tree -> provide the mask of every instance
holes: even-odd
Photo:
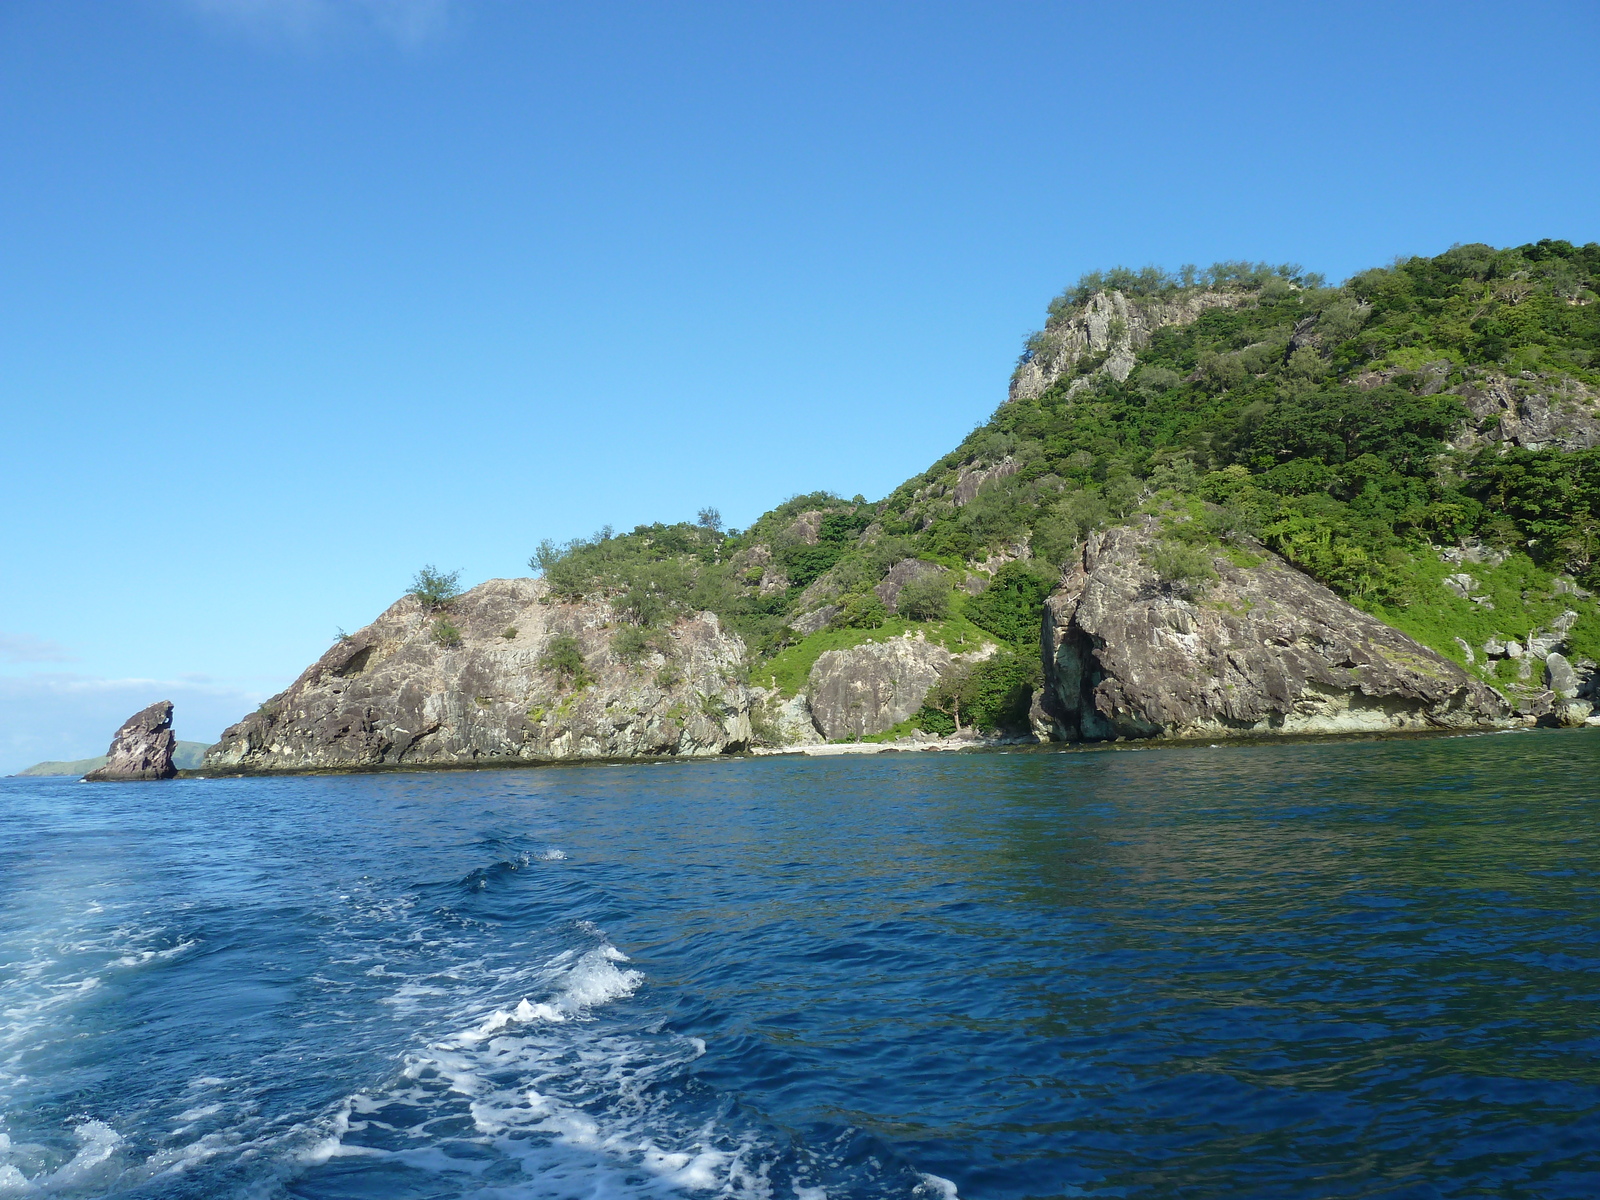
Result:
[[[973,623],[1005,640],[1009,644],[1037,651],[1045,599],[1054,588],[1058,577],[1055,571],[1024,560],[1002,566],[985,590],[965,602],[965,614]]]
[[[948,615],[951,589],[950,581],[943,570],[934,570],[916,577],[906,583],[895,597],[899,614],[911,620],[920,621],[933,621],[942,620]]]
[[[430,563],[416,573],[408,594],[416,598],[426,609],[433,610],[445,607],[462,593],[458,583],[461,571],[446,573],[439,571]]]
[[[581,643],[571,634],[560,634],[551,639],[539,659],[539,665],[557,675],[562,682],[580,689],[592,681],[583,655]]]
[[[723,526],[723,521],[718,509],[709,506],[699,510],[697,517],[698,524],[701,528],[713,531],[720,531]]]
[[[840,627],[878,628],[888,619],[888,611],[881,599],[872,591],[846,597],[839,613],[833,618],[833,624]]]
[[[919,722],[920,726],[929,732],[945,734],[962,732],[961,708],[972,670],[970,664],[952,664],[926,696]]]

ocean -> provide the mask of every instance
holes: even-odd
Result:
[[[1292,1200],[1600,1196],[1600,730],[1421,739],[712,761],[94,785],[51,779],[0,779],[0,1196],[414,1200],[455,1198],[727,1196],[795,1200],[1093,1197]]]

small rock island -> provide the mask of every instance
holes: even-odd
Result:
[[[117,731],[108,750],[106,763],[83,777],[86,782],[117,782],[172,779],[177,773],[174,756],[178,743],[172,729],[173,707],[172,701],[159,701],[133,715]]]

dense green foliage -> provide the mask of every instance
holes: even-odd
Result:
[[[1476,426],[1460,394],[1474,387],[1569,386],[1592,398],[1600,385],[1600,246],[1548,241],[1503,251],[1475,244],[1365,272],[1334,288],[1290,265],[1223,263],[1204,271],[1116,270],[1086,277],[1051,303],[1046,326],[1022,355],[1059,354],[1070,325],[1097,293],[1116,288],[1133,307],[1172,305],[1206,293],[1194,319],[1155,330],[1124,380],[1106,370],[1107,354],[1083,352],[1039,395],[1012,398],[953,451],[875,505],[822,492],[793,497],[745,530],[723,532],[712,509],[697,524],[653,525],[541,549],[534,559],[558,597],[607,594],[626,623],[648,632],[692,610],[711,609],[746,639],[760,661],[808,657],[811,642],[891,636],[921,622],[971,622],[1001,642],[1001,652],[930,700],[928,727],[961,719],[988,728],[1016,727],[1029,660],[1036,674],[1040,603],[1065,563],[1093,530],[1147,512],[1182,512],[1150,562],[1167,587],[1203,590],[1213,549],[1242,555],[1253,536],[1359,604],[1452,654],[1452,640],[1530,622],[1534,599],[1456,610],[1438,582],[1444,573],[1433,547],[1477,539],[1527,565],[1526,595],[1547,595],[1556,572],[1600,586],[1600,450],[1510,449],[1494,440],[1492,422]],[[946,568],[902,589],[895,614],[873,590],[888,570],[904,558],[922,558]],[[829,625],[804,637],[790,623],[831,604]],[[980,485],[957,496],[957,485],[983,469]],[[618,654],[644,653],[628,640]]]
[[[989,658],[948,671],[930,693],[914,723],[929,733],[947,735],[966,725],[986,732],[1023,733],[1029,728],[1028,715],[1035,690],[1042,684],[1042,668],[1037,646],[1023,652],[1005,647]]]
[[[1032,650],[1039,645],[1042,603],[1057,583],[1056,573],[1042,569],[1032,561],[1019,561],[1003,565],[985,590],[965,602],[965,613],[969,620],[1020,650]]]

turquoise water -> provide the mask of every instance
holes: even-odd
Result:
[[[0,780],[0,1196],[395,1198],[636,1196],[861,1197],[1592,1197],[1600,1195],[1600,785],[1600,731],[1538,732],[1466,738],[1118,751],[753,761],[122,785]]]

